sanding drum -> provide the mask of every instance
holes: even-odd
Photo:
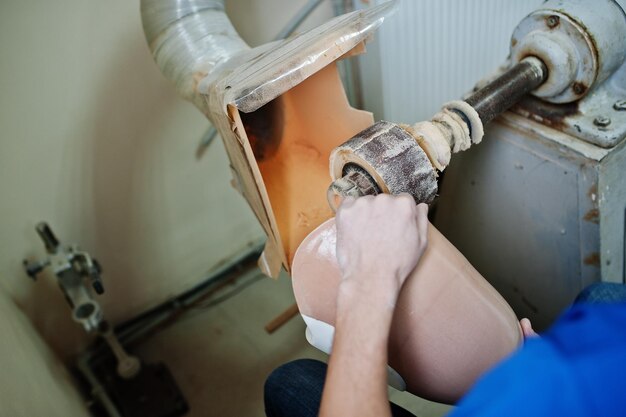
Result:
[[[333,209],[337,208],[344,196],[356,197],[384,193],[394,194],[409,193],[417,203],[431,203],[437,194],[437,174],[427,155],[417,142],[414,136],[398,125],[385,121],[380,121],[363,131],[332,151],[330,158],[330,172],[333,180],[328,193],[329,203]]]
[[[450,162],[451,154],[468,149],[472,146],[480,143],[484,134],[484,125],[509,108],[525,95],[544,83],[547,76],[546,66],[542,60],[530,56],[522,59],[518,63],[489,83],[476,91],[464,101],[453,101],[446,103],[430,121],[419,122],[412,126],[399,125],[384,121],[376,123],[333,150],[330,156],[330,173],[333,181],[328,191],[328,202],[335,211],[345,196],[357,197],[382,193],[396,194],[409,193],[417,203],[432,203],[439,188],[436,180],[438,171],[443,171]]]

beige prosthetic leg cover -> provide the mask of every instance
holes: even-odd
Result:
[[[470,388],[480,375],[517,348],[523,341],[520,325],[512,309],[494,288],[478,273],[458,250],[430,224],[428,247],[417,267],[406,281],[398,301],[391,328],[389,344],[389,366],[403,378],[407,391],[424,398],[445,403],[454,403]],[[306,237],[296,252],[292,266],[293,289],[300,311],[308,325],[307,338],[313,345],[326,351],[331,347],[336,308],[336,294],[340,273],[335,253],[336,231],[334,218],[325,222]],[[403,386],[396,381],[393,386]]]

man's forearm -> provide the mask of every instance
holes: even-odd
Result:
[[[412,197],[408,195],[393,196],[383,194],[375,197],[365,196],[354,200],[346,199],[337,212],[337,257],[342,276],[338,291],[334,341],[323,394],[320,415],[327,417],[334,416],[391,416],[387,395],[387,346],[392,318],[399,291],[410,272],[414,269],[426,247],[427,241],[427,206],[423,204],[416,206]]]
[[[381,285],[362,288],[348,281],[341,284],[338,300],[334,340],[320,412],[321,416],[382,416],[391,415],[387,395],[387,346],[395,299],[395,290],[390,290]],[[372,277],[373,282],[383,283],[391,282],[392,277]]]

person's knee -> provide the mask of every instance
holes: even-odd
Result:
[[[596,282],[586,287],[576,298],[575,303],[601,303],[624,302],[626,301],[626,285],[618,283]]]
[[[266,380],[264,388],[264,397],[267,416],[291,415],[294,409],[299,409],[302,415],[308,415],[305,411],[316,412],[319,408],[326,371],[326,364],[317,360],[307,359],[299,359],[280,366],[271,373]]]
[[[299,359],[280,366],[273,371],[268,377],[265,383],[265,393],[267,394],[278,390],[282,391],[286,388],[291,387],[300,387],[304,385],[312,385],[323,384],[326,370],[326,364],[317,360],[309,359]]]

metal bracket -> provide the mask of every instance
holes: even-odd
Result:
[[[24,259],[23,264],[29,277],[36,280],[38,274],[43,271],[46,267],[50,267],[57,278],[61,289],[73,310],[72,316],[75,321],[79,323],[89,332],[96,330],[102,320],[102,313],[99,305],[94,299],[88,287],[84,282],[87,277],[93,290],[98,294],[102,294],[104,290],[101,277],[102,270],[99,263],[86,252],[80,251],[76,245],[63,246],[46,222],[40,222],[36,229],[46,248],[48,257],[40,261],[30,262]]]
[[[624,102],[625,96],[623,92],[613,86],[610,80],[600,85],[592,91],[584,98],[578,102],[563,104],[552,104],[533,97],[529,97],[524,99],[511,109],[513,112],[542,124],[568,134],[572,136],[603,148],[613,148],[626,137],[626,106]],[[626,67],[622,68],[626,73]]]

